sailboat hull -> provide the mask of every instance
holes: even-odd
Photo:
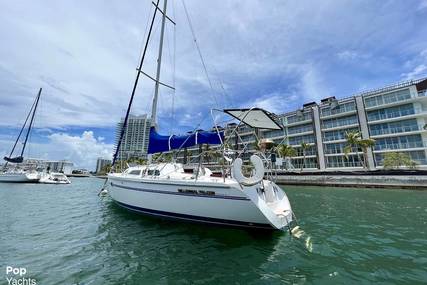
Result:
[[[0,182],[7,183],[25,183],[38,182],[40,178],[39,174],[35,173],[2,173],[4,174],[0,174]]]
[[[146,215],[183,220],[186,221],[228,226],[263,229],[279,229],[285,227],[288,223],[284,223],[278,226],[266,216],[253,199],[242,191],[231,186],[215,186],[200,182],[183,184],[170,182],[164,182],[146,179],[122,179],[118,177],[110,176],[108,181],[110,197],[119,205],[131,211]],[[254,200],[259,200],[257,195]],[[293,218],[289,216],[289,222]]]

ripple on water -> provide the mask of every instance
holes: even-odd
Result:
[[[323,284],[373,283],[377,282],[396,283],[419,283],[427,280],[427,273],[422,269],[427,268],[427,243],[425,222],[427,218],[425,204],[427,192],[416,191],[348,189],[286,186],[286,190],[304,232],[299,238],[290,237],[288,233],[253,232],[166,221],[138,216],[118,208],[108,197],[100,199],[97,195],[103,181],[96,179],[73,179],[73,183],[67,187],[40,184],[26,185],[0,184],[0,251],[2,255],[0,265],[11,264],[26,266],[31,276],[40,280],[40,284],[118,284],[192,283],[201,284],[225,283],[246,284],[312,283]]]

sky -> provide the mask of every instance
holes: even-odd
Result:
[[[185,0],[191,26],[187,18],[182,0],[169,0],[167,14],[177,25],[167,22],[163,55],[161,81],[176,88],[160,88],[158,119],[160,133],[166,134],[183,132],[197,128],[208,128],[213,125],[209,109],[258,106],[279,114],[294,110],[306,103],[331,96],[342,98],[363,91],[406,80],[427,77],[427,0],[388,1],[352,0],[327,0],[314,2],[309,0],[267,1],[250,0],[244,1],[229,0],[215,1]],[[67,159],[73,161],[76,166],[94,170],[97,157],[112,156],[116,124],[124,115],[132,89],[153,6],[150,0],[107,1],[103,0],[36,0],[0,1],[0,155],[7,155],[39,89],[44,88],[26,156],[50,159]],[[132,109],[133,114],[149,113],[155,84],[142,75]],[[159,43],[160,20],[159,16],[155,24],[142,70],[154,77]],[[207,77],[195,43],[195,38],[207,70]]]

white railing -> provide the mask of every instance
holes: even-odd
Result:
[[[374,146],[375,150],[384,150],[391,149],[389,150],[396,149],[402,149],[417,148],[424,147],[423,142],[421,141],[417,142],[408,142],[404,143],[388,144],[378,144]]]
[[[368,121],[373,121],[385,119],[394,118],[404,116],[411,115],[415,114],[415,110],[411,109],[413,110],[406,110],[394,112],[390,112],[383,114],[369,115],[368,113]]]
[[[375,136],[376,135],[382,135],[389,134],[400,133],[416,131],[423,130],[418,127],[420,126],[415,125],[413,126],[406,126],[390,128],[377,130],[371,130],[371,135]]]

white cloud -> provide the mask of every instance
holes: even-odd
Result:
[[[266,95],[258,92],[243,94],[242,90],[257,89],[269,77],[282,76],[283,80],[265,93],[294,94],[281,90],[288,85],[301,85],[295,88],[304,101],[318,100],[334,88],[359,84],[334,78],[334,58],[356,62],[360,56],[372,52],[372,63],[366,73],[372,77],[377,66],[386,66],[375,61],[383,58],[384,51],[393,49],[403,52],[411,43],[422,42],[422,38],[412,31],[415,26],[420,35],[425,34],[425,25],[414,25],[419,17],[410,14],[414,5],[408,1],[321,1],[314,10],[308,1],[207,1],[187,0],[187,5],[202,53],[212,78],[220,77],[236,106],[246,102],[253,102]],[[36,0],[25,4],[18,1],[5,1],[0,13],[0,33],[7,45],[0,45],[0,114],[5,114],[12,108],[17,111],[1,118],[0,125],[12,125],[26,116],[22,106],[30,106],[39,85],[45,86],[39,127],[84,126],[112,126],[123,116],[131,90],[145,26],[152,8],[151,1],[138,1],[130,3],[106,2],[97,0],[64,2]],[[177,23],[176,70],[177,88],[175,107],[177,113],[190,115],[200,113],[209,117],[209,109],[215,106],[181,6],[178,0],[168,11]],[[133,113],[143,113],[149,111],[153,83],[143,77],[134,104]],[[167,33],[161,81],[172,84],[171,53],[173,34]],[[156,34],[151,41],[144,68],[147,73],[154,76],[159,26],[156,21]],[[171,110],[170,93],[163,88],[158,115],[167,118]],[[349,70],[346,78],[357,78],[363,82],[363,71],[354,76]],[[220,105],[225,105],[224,98],[219,98]],[[391,75],[378,72],[378,77]],[[385,61],[397,61],[393,56]],[[383,11],[380,18],[377,11]]]
[[[88,167],[90,169],[94,169],[97,157],[112,158],[113,145],[104,143],[102,139],[95,138],[92,131],[84,131],[81,136],[74,136],[63,133],[55,133],[48,136],[50,142],[49,144],[51,149],[58,148],[63,155],[63,159],[69,160],[73,162],[78,166]]]
[[[426,49],[421,52],[420,52],[419,56],[412,60],[407,62],[405,66],[412,67],[411,71],[404,73],[401,74],[402,78],[405,80],[417,79],[423,76],[427,76],[427,49]]]
[[[418,10],[422,10],[427,9],[427,0],[421,0],[418,7]]]
[[[256,99],[251,105],[241,106],[244,107],[255,107],[262,108],[266,110],[274,113],[279,114],[284,113],[282,112],[290,106],[288,105],[295,103],[298,98],[298,94],[289,94],[275,93],[271,93],[273,94],[268,94]]]
[[[338,53],[337,52],[337,56],[339,59],[347,61],[348,60],[353,60],[357,58],[358,57],[358,53],[354,51],[349,50],[345,50]]]
[[[423,64],[419,64],[421,65],[416,66],[413,70],[407,73],[403,73],[402,76],[405,80],[417,79],[417,78],[422,76],[420,75],[427,75],[427,65]]]
[[[25,157],[44,159],[61,160],[65,159],[74,163],[74,167],[85,168],[90,170],[94,170],[96,165],[96,161],[98,157],[109,158],[111,159],[113,150],[113,145],[104,143],[102,139],[97,139],[92,131],[85,131],[80,135],[72,135],[65,133],[55,133],[51,134],[47,137],[49,141],[45,143],[31,143],[27,145]],[[8,152],[13,142],[9,140],[2,139],[0,142],[0,154],[6,155]]]
[[[325,82],[322,75],[320,73],[313,65],[308,65],[303,67],[301,71],[302,75],[300,76],[302,77],[301,82],[302,82],[301,87],[300,93],[306,101],[313,101],[319,102],[322,99],[329,96],[331,94],[328,86]],[[304,102],[302,103],[308,103]]]

